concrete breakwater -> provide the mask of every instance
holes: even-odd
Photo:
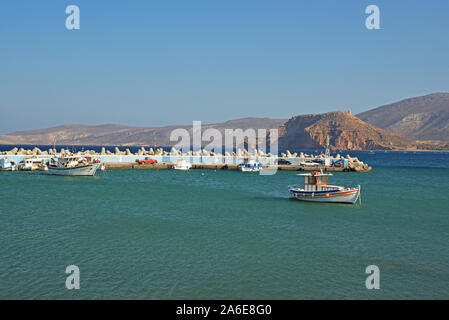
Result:
[[[13,161],[18,162],[22,161],[26,158],[37,157],[45,159],[49,159],[56,156],[66,155],[72,155],[92,157],[99,159],[104,163],[107,169],[170,169],[178,160],[182,158],[192,163],[192,169],[236,170],[238,165],[242,163],[247,159],[253,159],[263,164],[265,168],[276,165],[278,170],[316,170],[320,168],[327,171],[349,171],[364,172],[371,171],[371,167],[357,158],[347,155],[344,157],[338,154],[334,156],[317,155],[307,154],[302,152],[298,153],[292,153],[288,150],[278,156],[258,150],[251,153],[246,150],[239,149],[235,152],[222,154],[211,152],[206,150],[192,151],[184,153],[172,147],[171,152],[165,151],[161,148],[147,150],[143,147],[133,154],[128,148],[123,151],[116,147],[114,152],[108,151],[103,147],[99,153],[94,150],[87,150],[73,153],[69,150],[63,149],[57,150],[51,148],[43,151],[36,147],[32,149],[14,148],[9,151],[0,152],[0,159],[6,157]],[[139,165],[135,161],[146,157],[159,161],[156,165]],[[310,163],[319,163],[319,166],[311,166]]]
[[[263,169],[269,169],[283,171],[314,171],[322,169],[323,171],[330,172],[343,172],[356,171],[348,168],[334,167],[327,167],[323,166],[319,167],[312,167],[293,165],[279,165],[275,166],[269,165],[263,165]],[[105,163],[106,169],[147,169],[151,170],[166,169],[172,169],[174,165],[173,163],[141,164],[131,163]],[[223,170],[238,170],[238,165],[234,164],[192,164],[191,169]],[[357,172],[367,172],[371,170],[371,166],[369,169],[363,170],[357,170]]]

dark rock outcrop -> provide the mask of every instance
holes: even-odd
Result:
[[[328,134],[330,138],[330,145],[332,149],[351,150],[373,150],[396,149],[402,149],[412,145],[412,142],[401,136],[375,127],[365,122],[354,116],[349,111],[339,111],[320,114],[315,114],[301,115],[293,117],[280,127],[279,136],[279,148],[284,149],[321,149],[325,147]]]

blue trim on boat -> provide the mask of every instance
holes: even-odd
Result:
[[[290,192],[297,194],[312,194],[312,193],[316,194],[320,194],[337,193],[342,192],[342,191],[338,189],[334,190],[322,191],[299,191],[292,189],[290,189]]]

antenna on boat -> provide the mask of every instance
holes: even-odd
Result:
[[[53,149],[55,156],[57,152],[56,150],[56,146],[57,134],[55,134],[53,138]]]

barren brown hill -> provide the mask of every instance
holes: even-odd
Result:
[[[35,130],[16,132],[5,135],[0,135],[0,144],[12,144],[51,145],[56,137],[57,144],[64,145],[152,145],[154,144],[166,146],[174,145],[176,142],[170,141],[170,133],[175,129],[182,128],[192,132],[192,125],[186,125],[158,127],[134,127],[110,124],[94,126],[90,125],[81,125],[75,124]],[[242,118],[215,124],[202,124],[203,130],[210,128],[216,129],[223,133],[225,129],[233,129],[240,128],[244,130],[249,128],[260,129],[271,129],[276,128],[284,123],[287,119],[255,118]]]
[[[449,93],[444,92],[440,93],[435,93],[424,96],[411,98],[383,106],[358,114],[359,118],[378,127],[418,140],[436,140],[449,141]]]
[[[288,120],[284,125],[280,127],[279,138],[279,148],[284,149],[315,149],[325,147],[327,134],[330,136],[330,145],[332,149],[351,150],[370,150],[401,149],[412,145],[412,142],[400,135],[377,128],[372,125],[365,122],[354,116],[349,111],[339,111],[320,114],[312,114],[295,116]]]

